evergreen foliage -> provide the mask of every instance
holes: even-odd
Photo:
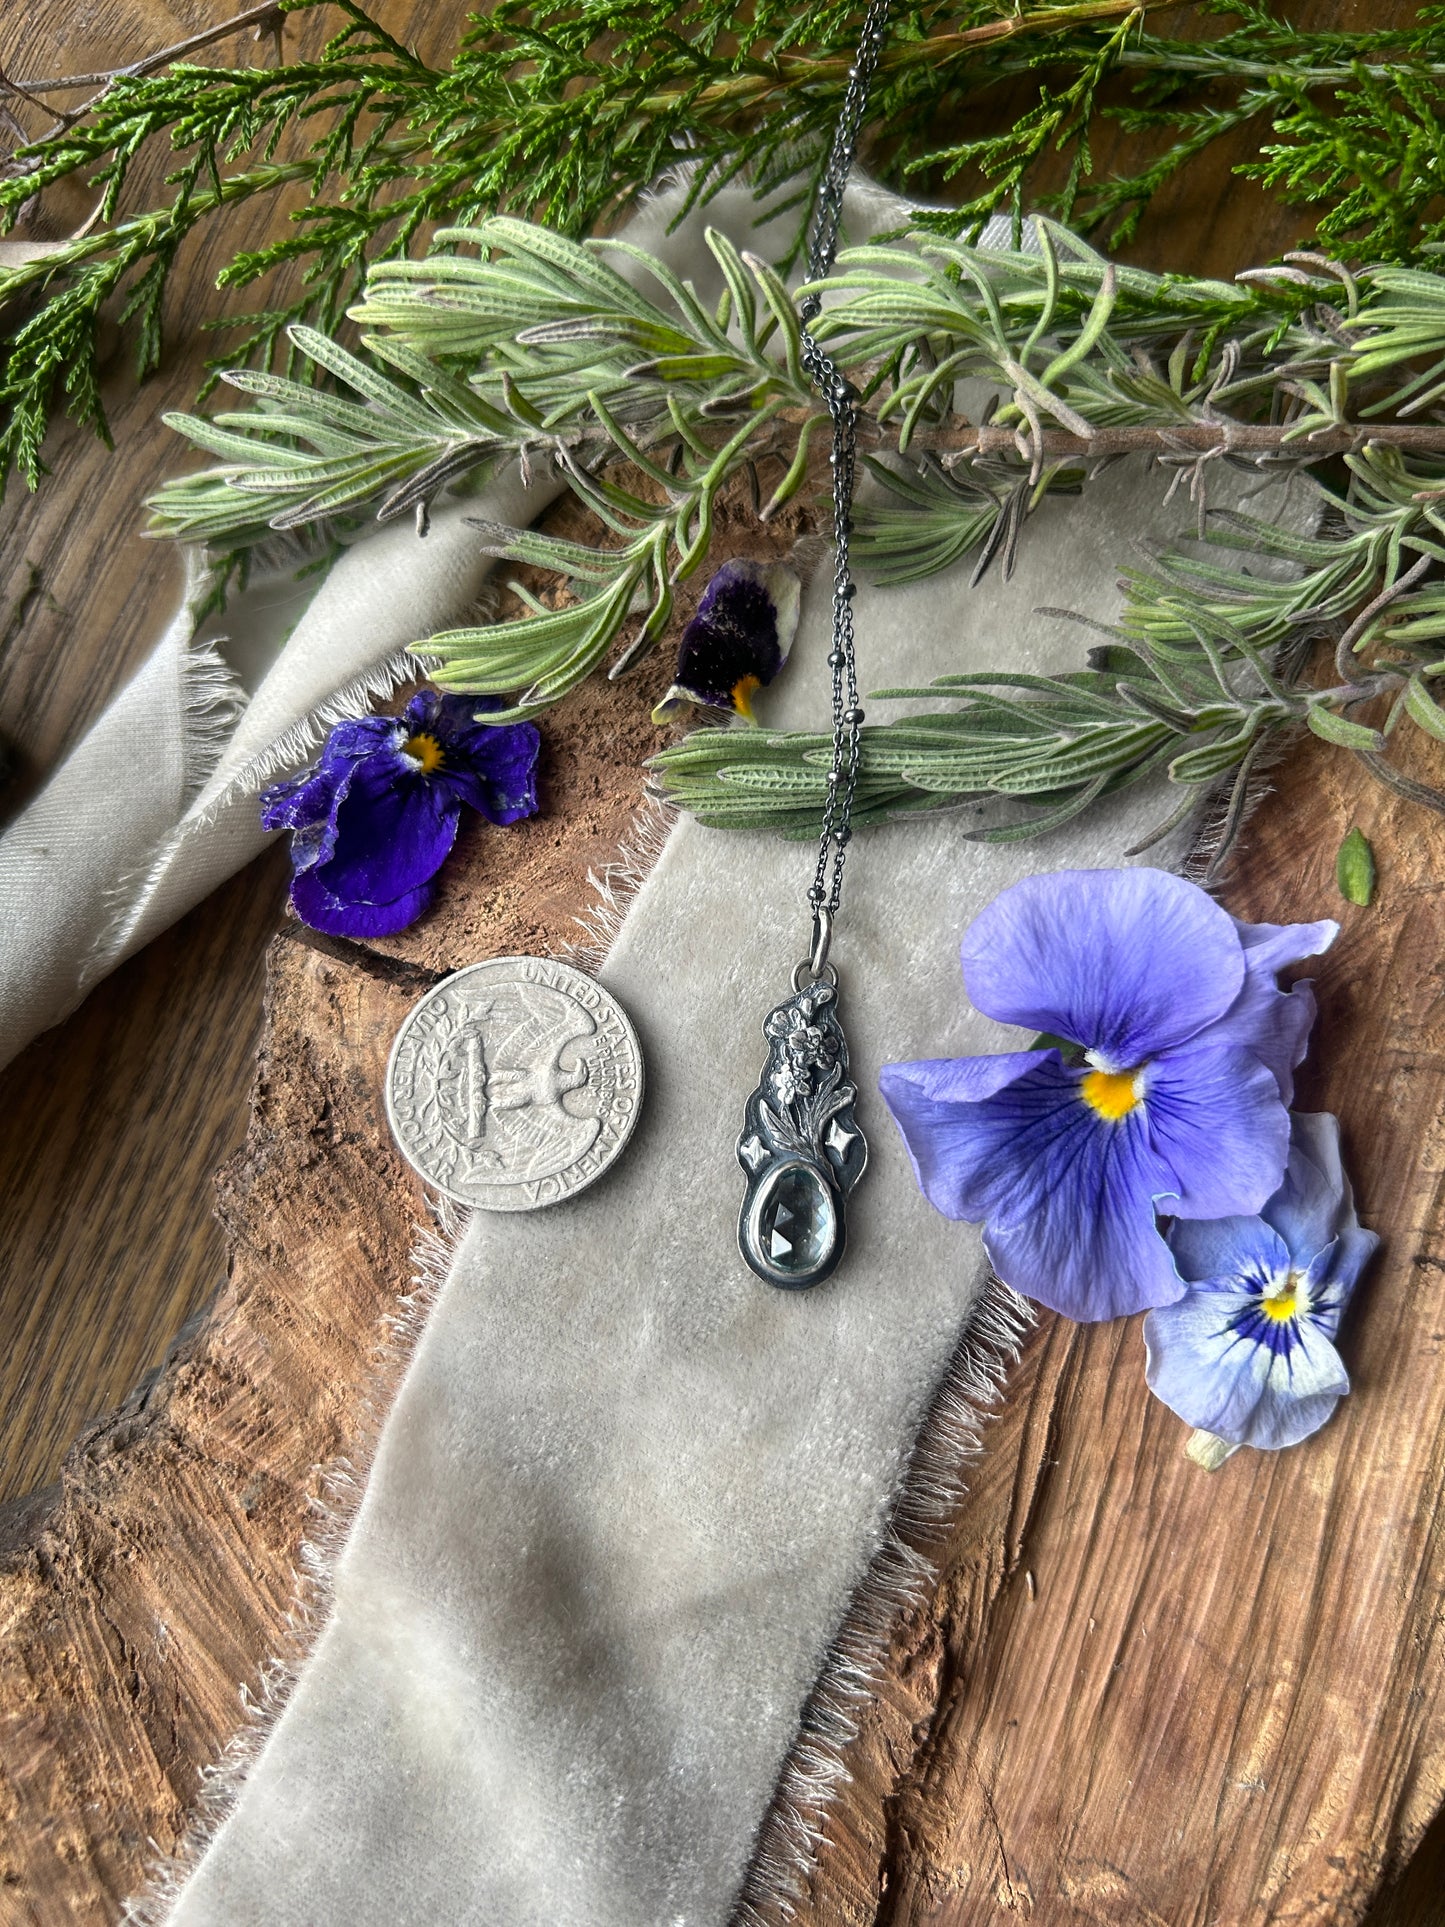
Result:
[[[102,196],[96,224],[56,250],[0,271],[0,480],[16,465],[34,487],[53,406],[105,432],[94,353],[99,314],[117,308],[132,332],[140,374],[157,365],[165,278],[187,233],[236,204],[304,182],[309,199],[274,243],[235,256],[221,277],[223,288],[245,290],[293,262],[303,270],[298,293],[227,322],[241,331],[225,361],[267,368],[286,362],[292,323],[333,331],[375,259],[399,256],[435,226],[469,225],[505,209],[575,237],[592,231],[683,152],[696,161],[699,195],[743,169],[806,206],[840,102],[860,10],[853,0],[754,0],[746,11],[719,0],[509,0],[469,20],[450,66],[432,69],[380,28],[356,0],[278,0],[277,17],[327,7],[342,24],[317,58],[242,68],[179,64],[118,77],[0,171],[0,228],[12,223],[35,193],[71,175],[94,179]],[[1219,37],[1178,39],[1154,31],[1159,0],[921,0],[899,6],[869,108],[875,160],[885,178],[918,198],[942,194],[956,204],[925,219],[940,237],[972,237],[995,209],[1024,210],[1046,164],[1063,173],[1052,210],[1080,231],[1125,236],[1155,191],[1221,133],[1245,121],[1260,129],[1260,174],[1279,192],[1315,207],[1322,242],[1357,259],[1410,260],[1445,236],[1439,181],[1445,122],[1445,32],[1434,9],[1405,31],[1301,33],[1259,0],[1214,0],[1194,12],[1226,23]],[[1128,178],[1102,180],[1091,171],[1090,133],[1105,113],[1159,144]],[[164,205],[126,212],[122,198],[136,158],[159,143],[175,158]],[[1037,95],[1003,132],[956,138],[1003,84],[1025,76]]]
[[[911,231],[841,255],[819,331],[864,398],[860,437],[875,486],[858,507],[857,558],[880,583],[909,581],[959,561],[1008,570],[1037,505],[1138,450],[1204,507],[1213,463],[1310,472],[1327,503],[1308,538],[1239,514],[1214,514],[1204,542],[1126,570],[1124,615],[1068,676],[942,676],[926,688],[874,692],[910,708],[863,730],[855,822],[966,806],[982,837],[1026,837],[1161,769],[1180,789],[1171,821],[1219,795],[1226,849],[1263,756],[1303,725],[1408,794],[1441,807],[1389,754],[1398,728],[1445,732],[1445,498],[1445,280],[1427,265],[1444,238],[1445,25],[1427,9],[1408,30],[1302,33],[1260,0],[1212,0],[1192,13],[1215,36],[1165,37],[1156,0],[921,1],[898,9],[870,106],[874,166],[897,186],[950,204],[917,212]],[[333,7],[344,24],[314,59],[238,69],[152,62],[114,80],[0,173],[0,222],[67,175],[89,174],[102,192],[96,222],[59,248],[0,272],[0,474],[17,464],[34,486],[53,401],[105,432],[94,359],[96,320],[109,304],[134,328],[141,373],[157,362],[164,281],[185,235],[234,204],[304,182],[309,201],[273,243],[232,259],[221,282],[238,290],[299,264],[291,295],[246,317],[224,378],[250,405],[170,419],[213,463],[167,484],[152,504],[157,531],[207,544],[228,577],[280,529],[324,553],[366,517],[426,516],[438,493],[471,491],[503,462],[554,466],[599,528],[596,544],[483,524],[478,539],[494,554],[556,576],[548,601],[515,583],[525,614],[418,642],[442,687],[504,697],[497,721],[536,713],[603,666],[620,675],[668,628],[676,586],[707,563],[719,491],[746,482],[764,519],[793,496],[825,497],[827,422],[803,372],[787,268],[709,236],[723,294],[710,306],[655,259],[591,235],[684,153],[696,203],[742,170],[802,225],[845,86],[858,6],[755,0],[743,17],[719,0],[509,0],[469,23],[449,68],[430,69],[350,0],[279,0],[278,14]],[[1226,283],[1123,267],[1082,237],[1128,237],[1154,193],[1223,132],[1258,127],[1256,175],[1313,211],[1324,248]],[[653,759],[656,787],[710,823],[814,834],[832,754],[831,738],[732,728],[699,730]],[[176,158],[165,206],[127,212],[124,197],[135,159],[158,141]],[[1146,156],[1129,176],[1097,176],[1089,139],[1105,114],[1122,120]],[[991,91],[1024,77],[1035,97],[1000,133],[957,139]],[[1063,223],[1039,219],[1031,252],[1016,226],[1048,175]],[[1001,207],[1015,215],[1014,247],[978,246],[983,221]],[[1320,686],[1303,668],[1321,635],[1334,644],[1335,676]],[[961,413],[961,392],[993,397],[977,420]],[[355,349],[335,339],[348,314],[362,333]]]
[[[861,392],[879,499],[858,503],[858,558],[884,581],[915,580],[967,555],[1007,569],[1034,507],[1052,490],[1076,490],[1119,454],[1142,448],[1198,495],[1217,460],[1278,472],[1319,470],[1330,492],[1322,526],[1308,537],[1238,513],[1212,517],[1210,542],[1125,571],[1126,610],[1080,672],[1053,678],[945,675],[928,688],[874,692],[935,707],[864,729],[854,822],[985,801],[978,835],[1033,835],[1161,768],[1181,787],[1181,811],[1226,784],[1226,845],[1262,753],[1294,724],[1361,755],[1383,779],[1431,801],[1385,754],[1398,725],[1445,737],[1445,589],[1425,571],[1445,558],[1445,430],[1431,418],[1445,391],[1445,276],[1385,264],[1356,274],[1313,255],[1227,283],[1157,275],[1111,262],[1070,231],[1040,220],[1037,251],[982,247],[923,233],[842,253],[817,332]],[[556,574],[560,607],[528,595],[527,615],[429,637],[416,645],[441,687],[511,697],[498,721],[540,710],[608,660],[618,675],[667,628],[675,586],[706,562],[717,491],[751,474],[762,515],[804,488],[826,494],[826,418],[800,366],[797,309],[772,267],[710,233],[723,293],[711,308],[659,261],[617,241],[577,242],[505,216],[444,236],[427,260],[378,263],[357,309],[371,361],[298,329],[296,347],[320,361],[350,396],[251,370],[227,378],[258,399],[252,410],[172,422],[219,462],[166,485],[153,503],[158,527],[240,555],[277,529],[413,511],[507,460],[550,461],[613,539],[597,546],[483,524],[489,552]],[[832,758],[831,737],[705,728],[653,759],[657,786],[708,823],[814,833]],[[1323,634],[1335,641],[1336,680],[1315,688],[1300,673],[1309,643]],[[982,422],[958,413],[961,381],[994,397]],[[1386,696],[1388,716],[1367,724],[1354,711]]]

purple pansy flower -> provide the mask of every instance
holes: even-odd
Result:
[[[1326,948],[1338,929],[1333,922],[1291,926],[1242,925],[1196,886],[1168,872],[1130,869],[1060,872],[1028,879],[1005,891],[973,921],[961,950],[966,987],[976,1008],[1002,1022],[1047,1034],[1051,1046],[997,1056],[886,1065],[879,1081],[928,1200],[949,1217],[985,1223],[985,1246],[1000,1277],[1026,1295],[1082,1321],[1108,1318],[1174,1301],[1185,1289],[1156,1224],[1156,1208],[1187,1220],[1258,1211],[1280,1183],[1289,1145],[1287,1102],[1315,1008],[1307,986],[1281,993],[1273,975],[1283,965]]]
[[[431,902],[436,873],[452,847],[464,803],[499,825],[536,813],[537,729],[530,723],[488,726],[474,720],[479,713],[502,706],[494,698],[445,696],[427,689],[412,698],[400,716],[371,716],[343,722],[331,730],[318,764],[262,792],[262,827],[292,830],[291,908],[303,922],[323,932],[354,938],[392,934],[416,920]]]
[[[1273,1449],[1296,1443],[1323,1425],[1350,1384],[1334,1344],[1341,1314],[1379,1238],[1359,1225],[1340,1155],[1338,1122],[1330,1114],[1295,1114],[1285,1180],[1258,1215],[1175,1223],[1170,1234],[1171,1249],[1188,1288],[1180,1300],[1150,1313],[1144,1324],[1149,1388],[1183,1420],[1231,1444]]]
[[[786,662],[798,621],[801,588],[797,573],[788,566],[740,559],[724,563],[707,583],[695,614],[681,635],[675,681],[652,712],[655,723],[671,721],[686,704],[731,711],[753,723],[752,697],[759,688],[770,684]]]

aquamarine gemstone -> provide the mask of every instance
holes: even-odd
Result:
[[[832,1186],[815,1165],[802,1159],[780,1163],[760,1188],[750,1214],[757,1249],[769,1269],[778,1276],[778,1281],[801,1285],[811,1282],[833,1255],[839,1231],[838,1211]]]

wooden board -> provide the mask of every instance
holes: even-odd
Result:
[[[209,1172],[244,1138],[267,942],[280,925],[286,863],[276,851],[101,987],[73,1022],[39,1040],[0,1076],[0,1328],[10,1340],[0,1360],[0,1503],[51,1481],[78,1426],[116,1404],[160,1359],[179,1325],[215,1294],[226,1256],[210,1207]],[[130,374],[127,345],[111,331],[104,390],[119,458],[86,432],[59,423],[45,445],[50,472],[38,497],[14,480],[0,509],[0,752],[0,824],[12,817],[145,657],[180,596],[180,567],[173,545],[145,540],[143,497],[189,457],[160,415],[192,405],[206,361],[228,338],[201,325],[245,304],[215,292],[214,277],[234,250],[273,238],[301,197],[261,199],[183,246],[166,303],[167,353],[164,369],[138,390]],[[83,0],[75,6],[0,6],[0,67],[13,76],[100,71],[150,52],[239,11],[214,0]],[[379,17],[426,58],[445,59],[465,10],[458,1],[386,0]],[[21,231],[31,240],[57,239],[87,219],[95,196],[69,182],[43,195]],[[322,8],[287,23],[288,54],[314,50],[337,21]],[[160,151],[137,163],[127,205],[146,205],[168,163]],[[256,53],[248,33],[199,57],[246,59]],[[53,1201],[79,1170],[85,1199],[58,1215]],[[190,1065],[179,1109],[165,1101]],[[22,107],[17,111],[37,131],[42,117]]]
[[[390,1330],[410,1283],[410,1243],[426,1215],[422,1188],[391,1148],[379,1097],[386,1054],[405,1010],[439,972],[400,958],[293,934],[268,948],[266,1008],[246,1146],[219,1175],[218,1207],[229,1256],[229,1282],[204,1319],[175,1345],[157,1377],[74,1442],[59,1484],[0,1512],[0,1919],[35,1924],[114,1920],[156,1850],[174,1847],[196,1801],[201,1770],[244,1723],[241,1688],[256,1689],[265,1661],[294,1649],[288,1619],[301,1537],[316,1526],[315,1506],[336,1471],[364,1465],[400,1361]],[[461,914],[430,927],[443,970],[478,955],[467,906],[493,900],[485,947],[495,952],[565,945],[590,867],[606,862],[630,818],[636,793],[637,705],[602,686],[574,698],[574,728],[611,745],[610,781],[583,756],[553,778],[571,806],[564,823],[543,818],[508,832],[509,878],[499,886],[485,837],[472,837],[447,883]]]
[[[1146,1392],[1140,1317],[1087,1328],[1042,1315],[993,1425],[976,1487],[939,1549],[943,1574],[931,1599],[896,1630],[888,1689],[868,1712],[850,1758],[859,1782],[830,1823],[806,1918],[827,1927],[926,1922],[951,1927],[998,1916],[1169,1927],[1356,1919],[1418,1844],[1445,1796],[1445,1274],[1445,1016],[1440,979],[1440,878],[1445,875],[1445,825],[1378,789],[1359,767],[1309,742],[1289,764],[1252,828],[1245,859],[1223,899],[1236,913],[1277,922],[1338,914],[1343,934],[1319,966],[1320,1022],[1297,1102],[1340,1115],[1363,1215],[1387,1240],[1350,1313],[1342,1340],[1356,1388],[1327,1429],[1290,1453],[1240,1453],[1211,1476],[1181,1456],[1187,1430]],[[1357,823],[1382,855],[1380,895],[1370,910],[1341,905],[1333,890],[1333,852]],[[1441,1920],[1438,1830],[1415,1908],[1395,1919]]]
[[[1021,1918],[1141,1923],[1353,1920],[1398,1867],[1441,1797],[1442,1429],[1438,1390],[1445,1268],[1436,1203],[1442,1057],[1436,901],[1445,837],[1317,749],[1260,818],[1231,905],[1274,919],[1335,904],[1327,873],[1343,826],[1363,822],[1383,856],[1379,907],[1356,913],[1324,972],[1323,1052],[1301,1097],[1344,1115],[1367,1216],[1393,1234],[1349,1331],[1358,1392],[1321,1439],[1273,1463],[1243,1454],[1211,1479],[1179,1458],[1180,1429],[1144,1395],[1138,1321],[1087,1332],[1044,1321],[1012,1381],[969,1500],[942,1543],[940,1586],[896,1632],[888,1681],[852,1749],[856,1783],[830,1824],[804,1918],[819,1927]],[[225,1242],[210,1228],[202,1172],[243,1130],[263,957],[278,915],[281,867],[264,861],[130,966],[0,1080],[0,1312],[23,1340],[0,1357],[0,1470],[10,1479],[0,1555],[0,1922],[111,1922],[156,1846],[171,1847],[194,1807],[201,1771],[243,1721],[240,1692],[287,1643],[291,1574],[328,1466],[362,1463],[399,1361],[389,1339],[421,1195],[390,1153],[376,1103],[380,1065],[400,1012],[434,972],[485,953],[559,942],[629,817],[648,732],[643,691],[587,690],[556,723],[549,815],[506,846],[471,837],[428,924],[371,951],[288,934],[270,946],[266,1013],[246,1141],[218,1183]],[[171,558],[135,539],[138,494],[176,459],[153,413],[188,400],[206,343],[185,330],[164,378],[136,397],[116,382],[123,463],[65,433],[39,509],[12,494],[0,526],[0,727],[23,752],[17,801],[139,658],[174,590]],[[1301,225],[1218,171],[1175,193],[1140,239],[1142,258],[1223,273],[1288,243]],[[0,60],[18,44],[37,65],[104,66],[216,17],[200,0],[107,0],[68,13],[21,9],[0,23]],[[1445,1835],[1370,1916],[1376,1927],[1422,1927],[1439,1919]],[[146,1384],[76,1440],[59,1483],[41,1490],[80,1417],[123,1397],[185,1314],[208,1298],[225,1263],[230,1282]],[[176,285],[176,314],[207,312],[220,242],[195,250]],[[446,43],[454,14],[398,2],[379,9],[392,30]],[[71,1170],[82,1174],[86,1208],[56,1212]],[[1380,8],[1315,9],[1354,25]]]
[[[182,1322],[215,1294],[226,1260],[210,1207],[210,1171],[244,1137],[266,944],[279,926],[286,864],[277,851],[103,986],[71,1024],[41,1039],[0,1074],[0,1373],[0,1503],[52,1480],[79,1425],[115,1405],[160,1358]],[[105,387],[118,456],[72,425],[57,426],[44,449],[51,472],[35,498],[15,479],[0,507],[0,735],[11,769],[0,785],[0,824],[19,809],[148,653],[178,600],[182,578],[173,545],[145,540],[143,497],[184,459],[184,445],[159,420],[163,411],[192,405],[205,361],[227,338],[200,328],[229,305],[211,284],[232,250],[273,236],[289,208],[280,196],[237,212],[226,229],[185,244],[167,301],[168,356],[162,373],[137,389],[119,336],[109,347]],[[107,70],[228,16],[219,0],[81,0],[76,6],[0,5],[0,66],[15,77]],[[451,44],[460,8],[387,0],[386,23],[433,58]],[[55,239],[89,216],[95,196],[69,182],[43,196],[22,230],[28,239]],[[323,10],[287,26],[287,49],[315,46],[329,28]],[[138,164],[129,204],[157,191],[166,157],[158,152]],[[54,1199],[78,1181],[85,1196],[58,1215]],[[254,52],[246,35],[214,55],[246,59]]]

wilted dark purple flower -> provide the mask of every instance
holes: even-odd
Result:
[[[1337,925],[1255,926],[1240,924],[1197,887],[1174,874],[1137,869],[1060,872],[1028,879],[1001,893],[975,920],[962,945],[965,983],[975,1006],[995,1019],[1066,1041],[1068,1049],[1036,1048],[1005,1055],[888,1065],[879,1079],[927,1197],[944,1215],[985,1224],[985,1246],[999,1275],[1021,1292],[1078,1320],[1096,1320],[1169,1303],[1185,1290],[1156,1222],[1156,1209],[1181,1220],[1257,1212],[1281,1182],[1289,1145],[1288,1097],[1315,1008],[1307,986],[1279,991],[1275,971],[1329,945]]]
[[[444,696],[430,689],[413,696],[400,716],[371,716],[343,722],[331,730],[318,764],[262,792],[262,827],[292,830],[292,909],[303,922],[323,932],[355,938],[391,934],[416,920],[431,902],[435,876],[455,840],[462,807],[468,805],[499,826],[533,814],[538,807],[535,775],[540,737],[532,723],[490,726],[476,722],[477,714],[502,706],[495,698]]]
[[[1338,1121],[1328,1113],[1293,1115],[1291,1148],[1283,1184],[1257,1216],[1176,1222],[1169,1235],[1173,1256],[1189,1289],[1177,1302],[1151,1312],[1144,1322],[1148,1384],[1184,1421],[1232,1444],[1274,1449],[1297,1443],[1323,1425],[1350,1384],[1334,1343],[1344,1308],[1379,1239],[1359,1224],[1340,1154]]]
[[[713,576],[681,638],[675,682],[652,712],[655,723],[672,720],[686,704],[731,711],[753,722],[752,697],[759,688],[770,684],[786,662],[798,622],[800,586],[797,574],[789,566],[742,559],[726,562]]]

